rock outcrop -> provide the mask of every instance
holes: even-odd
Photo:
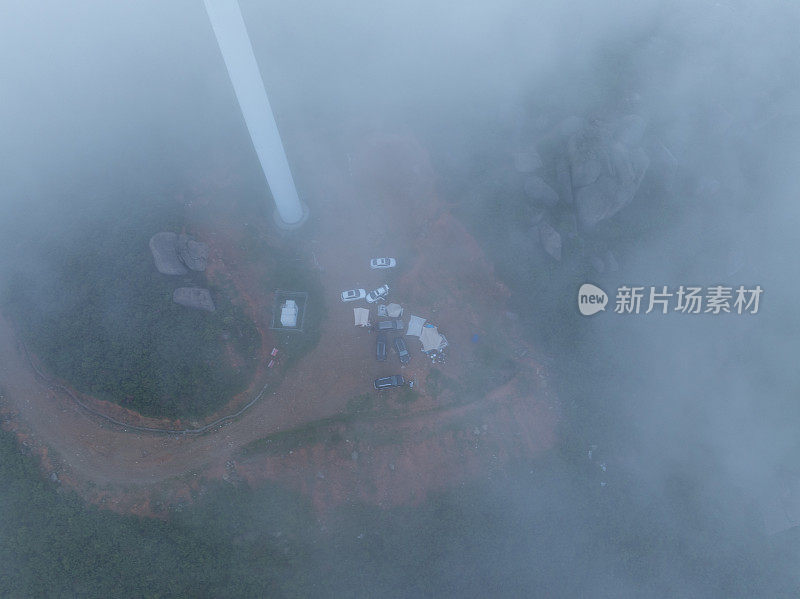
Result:
[[[558,204],[559,197],[555,190],[551,187],[540,177],[532,176],[527,179],[524,185],[525,192],[529,199],[537,206],[551,208]]]
[[[173,302],[187,307],[205,310],[211,312],[215,312],[215,306],[211,297],[209,290],[202,288],[196,288],[183,287],[175,289],[173,293]]]
[[[187,235],[181,234],[177,240],[177,252],[179,257],[185,266],[194,271],[204,271],[206,267],[209,254],[209,249],[207,244],[199,242]]]
[[[616,127],[616,138],[608,128],[597,124],[588,126],[570,137],[567,146],[567,152],[576,211],[580,227],[585,231],[590,230],[601,221],[612,216],[632,201],[649,166],[649,159],[643,150],[636,145],[642,136],[644,125],[640,117],[629,117]],[[635,146],[626,145],[623,141]]]
[[[178,240],[178,235],[170,232],[161,232],[154,235],[150,240],[149,244],[154,260],[156,268],[160,273],[170,275],[182,275],[188,273],[188,270],[179,257],[177,248]]]
[[[557,261],[561,261],[561,254],[562,246],[561,235],[545,220],[538,223],[538,231],[541,244],[547,253]]]
[[[199,242],[184,234],[179,235],[171,232],[159,232],[152,237],[149,244],[153,255],[156,267],[161,274],[174,275],[188,274],[189,269],[196,271],[204,271],[206,267],[209,253],[207,244]]]
[[[529,150],[517,152],[513,154],[515,169],[520,173],[531,173],[542,168],[543,164],[541,158],[535,149],[527,149]]]

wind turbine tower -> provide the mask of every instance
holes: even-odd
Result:
[[[300,226],[308,216],[308,209],[299,198],[276,123],[237,0],[204,0],[206,10],[210,20],[242,113],[260,163],[275,202],[275,221],[280,227],[290,229]]]

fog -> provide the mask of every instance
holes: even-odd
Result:
[[[560,147],[571,118],[608,122],[633,113],[643,118],[650,169],[633,200],[598,228],[569,232],[562,221],[563,258],[557,263],[533,240],[527,212],[501,235],[475,233],[512,292],[511,309],[521,314],[525,333],[551,366],[565,413],[559,448],[542,460],[517,466],[506,480],[477,485],[463,504],[451,498],[448,509],[485,514],[487,519],[436,552],[427,565],[428,587],[397,564],[374,562],[366,550],[340,562],[366,573],[350,590],[357,596],[753,597],[797,596],[798,531],[764,525],[775,511],[796,513],[800,424],[796,244],[800,221],[800,7],[788,1],[744,2],[531,2],[284,3],[241,0],[240,4],[301,197],[313,215],[322,198],[313,197],[308,179],[316,164],[300,147],[303,138],[337,155],[344,173],[354,138],[366,132],[409,132],[429,151],[440,196],[463,218],[502,213],[522,191],[512,154],[535,143],[547,162],[546,149]],[[0,8],[0,274],[23,267],[47,277],[46,266],[22,248],[87,230],[98,216],[112,217],[138,198],[180,194],[238,169],[248,190],[271,202],[202,2],[6,2]],[[614,294],[619,286],[720,285],[764,288],[758,314],[614,314]],[[575,308],[579,282],[594,282],[611,296],[606,312],[583,318]],[[311,550],[307,558],[318,565],[334,559],[348,525]],[[593,268],[591,258],[613,251],[620,270]],[[420,530],[419,547],[438,541]]]

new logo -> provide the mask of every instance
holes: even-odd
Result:
[[[580,286],[578,293],[578,307],[581,314],[585,316],[590,316],[604,310],[608,302],[608,295],[602,289],[592,284],[586,283]]]

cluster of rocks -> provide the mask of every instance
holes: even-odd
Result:
[[[633,200],[651,163],[642,145],[647,122],[639,115],[628,115],[613,121],[587,120],[576,117],[569,118],[556,127],[552,134],[556,154],[547,167],[535,147],[530,147],[514,154],[514,167],[524,178],[524,192],[534,209],[532,220],[532,231],[545,251],[556,260],[561,260],[563,225],[560,232],[554,225],[556,212],[570,214],[570,226],[566,229],[570,235],[589,234],[600,222],[613,216]],[[610,253],[593,261],[595,268],[616,267],[616,261]]]
[[[188,235],[169,232],[159,232],[151,238],[149,244],[157,270],[162,274],[171,275],[184,275],[192,271],[202,272],[206,269],[209,253],[208,245],[197,241]],[[173,301],[183,306],[210,311],[216,311],[209,289],[190,287],[182,287],[175,290],[173,294]]]
[[[156,267],[162,274],[177,275],[187,274],[189,270],[198,271],[204,271],[207,265],[209,250],[207,244],[195,240],[188,235],[169,232],[159,232],[152,237],[149,244],[153,255]]]

